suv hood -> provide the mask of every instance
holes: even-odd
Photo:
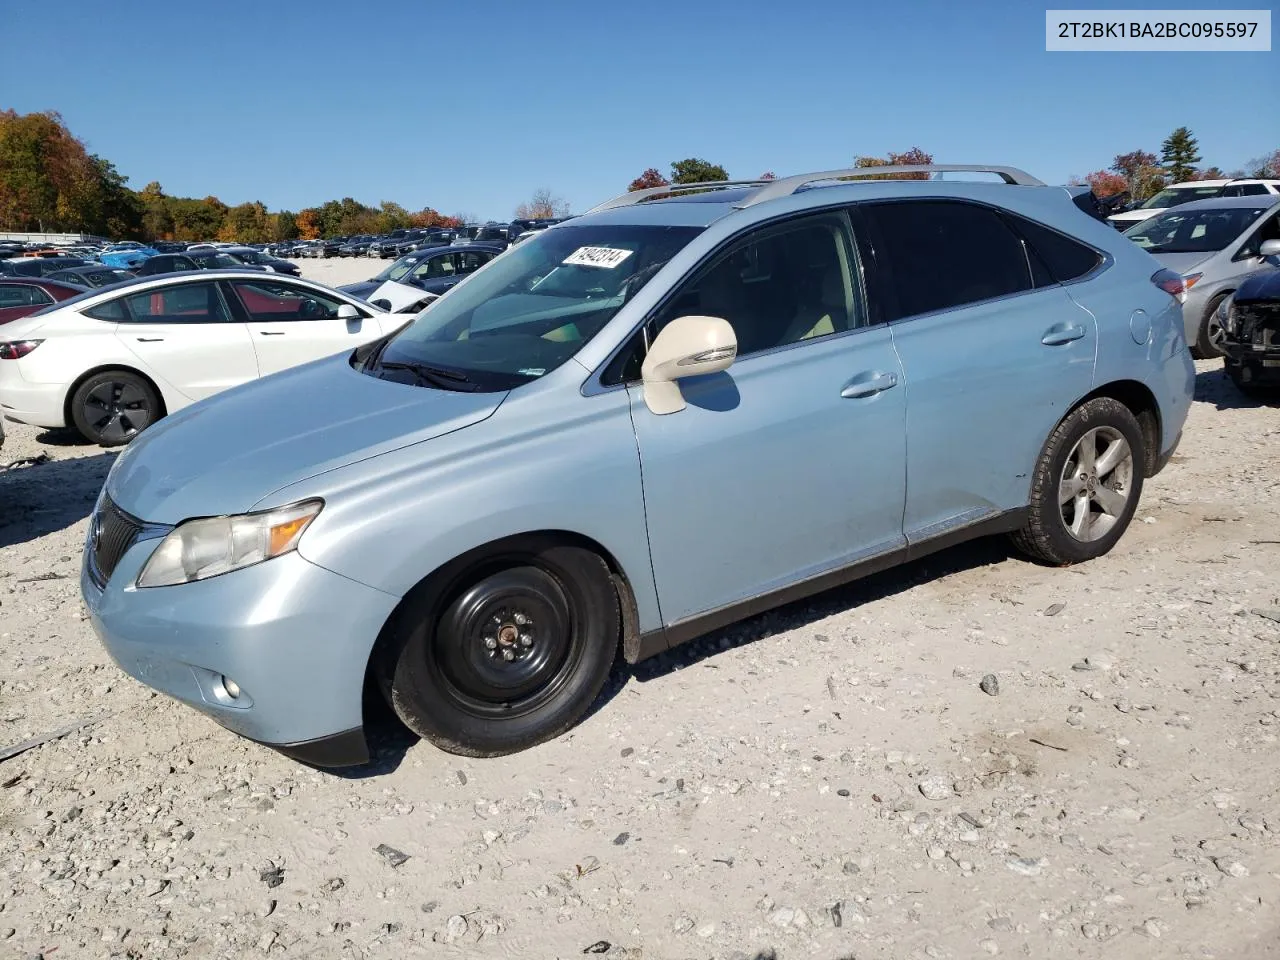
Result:
[[[1122,223],[1128,225],[1133,225],[1160,214],[1164,212],[1168,208],[1155,208],[1151,209],[1137,209],[1112,215],[1108,217],[1109,222],[1116,223]]]
[[[164,419],[141,434],[117,460],[106,481],[106,492],[119,507],[146,522],[176,524],[188,518],[243,513],[277,489],[343,466],[433,438],[482,421],[495,412],[507,393],[463,393],[412,386],[378,379],[353,370],[345,353],[241,386],[198,403]]]

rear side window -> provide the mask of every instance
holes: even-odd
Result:
[[[153,289],[124,298],[130,319],[142,323],[217,323],[229,321],[229,316],[216,285],[212,283],[195,283]]]
[[[1043,225],[1014,215],[1009,215],[1009,219],[1028,244],[1028,253],[1037,288],[1055,282],[1063,283],[1081,278],[1097,267],[1103,258],[1096,250]]]
[[[872,234],[878,278],[878,294],[883,300],[884,318],[890,321],[1031,290],[1032,282],[1023,243],[995,210],[976,204],[945,200],[908,200],[860,206]]]
[[[54,302],[52,297],[39,288],[33,285],[17,284],[0,284],[0,308],[10,308],[50,304]]]

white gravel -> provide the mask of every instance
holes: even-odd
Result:
[[[736,626],[630,672],[620,670],[598,711],[563,739],[503,761],[459,760],[383,726],[376,769],[348,778],[315,772],[235,736],[119,673],[83,622],[76,578],[86,517],[112,455],[14,425],[0,462],[46,454],[50,462],[0,472],[0,749],[94,716],[97,724],[0,763],[0,956],[59,958],[394,958],[440,956],[766,957],[1261,957],[1276,949],[1280,830],[1276,732],[1280,732],[1280,624],[1252,611],[1280,608],[1280,409],[1246,402],[1205,362],[1181,453],[1148,488],[1136,522],[1111,556],[1076,569],[1048,569],[1011,557],[1001,540],[966,546]],[[307,272],[338,283],[376,272],[377,263],[302,261]],[[978,689],[985,674],[999,678],[998,697]]]

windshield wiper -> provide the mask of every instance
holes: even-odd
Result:
[[[473,391],[479,388],[472,379],[462,372],[415,362],[390,361],[377,363],[380,369],[408,371],[416,375],[422,384],[462,391]]]

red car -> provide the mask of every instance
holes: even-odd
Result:
[[[0,324],[4,324],[26,316],[54,303],[59,302],[88,291],[89,288],[67,282],[36,278],[0,276]]]

